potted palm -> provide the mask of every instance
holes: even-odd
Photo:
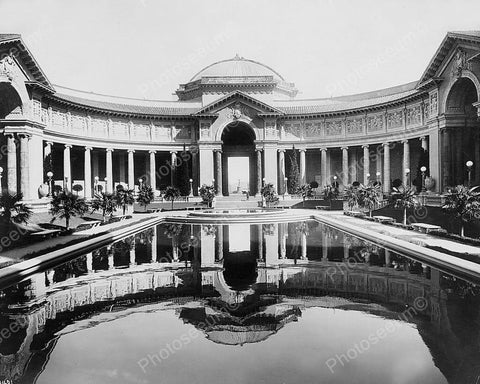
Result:
[[[325,202],[326,200],[329,204],[330,210],[332,207],[332,201],[337,199],[339,194],[339,191],[337,186],[332,185],[328,185],[324,187],[323,195]]]
[[[167,187],[163,196],[163,198],[167,201],[171,201],[171,210],[173,210],[174,206],[174,201],[180,197],[180,192],[178,188],[173,187],[169,186],[170,187]]]
[[[313,192],[311,184],[304,184],[299,188],[299,192],[302,197],[303,203],[302,201],[302,205],[304,208],[306,198],[311,197],[313,196]],[[318,182],[317,185],[318,187]]]
[[[125,215],[127,206],[131,206],[134,204],[135,200],[134,195],[134,191],[130,189],[128,190],[121,188],[122,189],[118,189],[115,195],[115,199],[118,206],[122,207],[123,213],[123,215]]]
[[[91,202],[92,213],[100,210],[102,211],[103,221],[106,222],[107,220],[107,216],[112,216],[113,212],[115,212],[117,207],[117,202],[116,198],[113,194],[109,193],[99,192],[101,193],[96,194],[94,198]]]
[[[84,199],[79,197],[79,196],[70,192],[64,192],[62,191],[52,197],[51,204],[50,213],[53,217],[51,222],[55,222],[56,218],[65,219],[65,227],[68,231],[69,228],[70,220],[73,217],[82,215],[88,211],[88,206]]]
[[[149,204],[154,201],[154,194],[153,190],[150,186],[146,185],[142,185],[138,192],[137,198],[137,202],[142,206],[144,206],[145,213]]]
[[[263,186],[261,190],[261,194],[265,202],[267,207],[270,207],[272,203],[273,204],[277,203],[279,199],[276,193],[276,191],[272,183],[268,183]]]
[[[459,219],[461,224],[460,235],[461,237],[465,237],[464,232],[464,228],[465,224],[472,221],[480,215],[480,193],[478,187],[469,188],[462,185],[457,185],[456,187],[449,189],[445,198],[445,202],[442,208],[445,212],[452,213]]]
[[[349,211],[353,211],[353,208],[358,206],[358,204],[360,196],[359,186],[349,185],[345,188],[344,192],[345,200],[346,200]]]
[[[5,192],[0,197],[0,222],[1,224],[0,231],[7,233],[9,229],[17,224],[27,224],[32,215],[31,209],[21,202],[23,198],[22,193],[12,194]]]
[[[416,188],[407,187],[403,186],[393,187],[393,192],[390,197],[390,205],[397,209],[403,209],[403,225],[406,226],[407,224],[407,209],[416,207],[420,204],[415,194]]]
[[[215,189],[213,185],[209,185],[203,184],[199,190],[199,193],[202,199],[203,203],[207,204],[208,207],[211,208],[213,207],[213,203],[215,198]]]
[[[366,186],[362,185],[359,187],[359,191],[358,206],[362,208],[367,209],[371,218],[372,216],[372,212],[379,203],[382,195],[379,184],[374,185],[370,185]]]

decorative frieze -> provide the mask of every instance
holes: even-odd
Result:
[[[305,124],[305,137],[307,138],[311,138],[320,137],[321,135],[321,123],[317,121],[313,122],[309,122]]]
[[[325,135],[328,136],[341,136],[343,133],[343,126],[342,121],[327,121],[325,127]]]
[[[112,121],[110,128],[110,133],[112,137],[125,139],[128,138],[128,124],[122,121]]]
[[[32,109],[33,117],[35,121],[41,121],[42,115],[42,111],[41,102],[37,100],[33,99],[32,102]]]
[[[374,132],[383,131],[384,129],[384,119],[382,115],[371,115],[367,117],[367,130],[370,134],[370,132]]]
[[[66,124],[65,114],[61,112],[57,111],[53,111],[52,116],[52,125],[64,128]]]
[[[133,126],[133,130],[131,133],[132,137],[130,138],[133,140],[146,141],[150,139],[150,130],[149,125],[145,124],[134,124]]]
[[[430,107],[429,112],[429,117],[434,117],[438,115],[438,92],[439,91],[435,90],[429,93],[429,103]]]
[[[387,115],[387,119],[388,129],[399,129],[403,128],[404,124],[404,111],[402,110],[396,110],[398,111],[389,112]]]
[[[71,117],[71,126],[72,132],[84,133],[86,130],[87,125],[86,124],[85,116],[73,115]]]
[[[364,131],[364,119],[362,118],[357,118],[353,119],[347,119],[346,122],[346,134],[349,135],[358,135],[363,133]]]
[[[407,108],[406,113],[406,122],[408,127],[413,126],[421,125],[422,121],[422,113],[421,106],[419,105],[415,105],[415,106]]]
[[[105,119],[92,118],[91,124],[92,134],[93,136],[98,137],[107,137],[108,133],[107,127],[107,123]]]
[[[208,122],[201,122],[200,125],[200,139],[202,140],[206,140],[210,139],[211,134],[210,133],[211,130],[210,129],[211,124]]]

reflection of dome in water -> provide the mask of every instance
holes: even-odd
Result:
[[[224,260],[223,264],[224,268],[223,275],[226,283],[232,290],[239,291],[246,291],[257,281],[257,268],[255,256],[252,257],[251,252],[238,252],[233,254],[229,254]]]
[[[263,341],[283,328],[284,325],[292,321],[296,321],[301,314],[299,307],[293,305],[275,304],[262,309],[263,310],[242,316],[236,316],[231,314],[224,310],[220,310],[211,307],[203,308],[183,308],[180,314],[180,318],[185,322],[192,324],[203,330],[208,339],[216,343],[228,345],[242,345],[246,343],[254,343]]]

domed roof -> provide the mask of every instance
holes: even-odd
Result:
[[[198,80],[204,77],[241,77],[264,76],[272,76],[277,80],[284,81],[284,78],[277,72],[271,68],[261,63],[241,57],[237,54],[234,58],[216,62],[204,68],[191,78],[190,82]]]

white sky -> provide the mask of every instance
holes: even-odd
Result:
[[[52,83],[88,91],[139,98],[170,99],[178,84],[186,82],[199,70],[215,61],[230,58],[236,54],[265,63],[281,73],[287,81],[294,82],[300,91],[298,98],[325,97],[369,91],[418,80],[447,31],[480,29],[480,0],[377,0],[373,1],[319,0],[290,1],[284,0],[182,0],[178,1],[138,0],[0,0],[0,33],[20,33]]]

